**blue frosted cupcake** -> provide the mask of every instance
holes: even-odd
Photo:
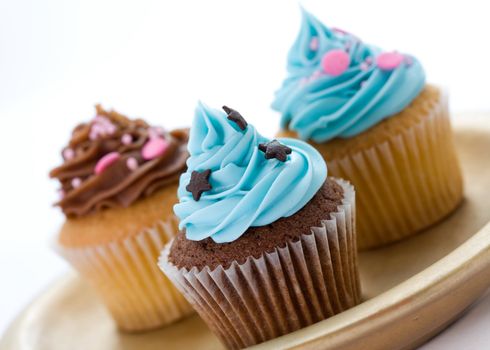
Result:
[[[397,52],[384,51],[342,30],[328,28],[304,10],[301,30],[288,55],[288,75],[277,92],[272,107],[281,113],[281,130],[278,136],[295,137],[307,141],[319,151],[327,162],[330,174],[351,181],[356,188],[358,201],[358,242],[361,249],[374,247],[399,240],[420,231],[448,215],[462,201],[462,178],[453,143],[449,119],[447,98],[437,87],[426,84],[424,71],[421,64],[415,57]]]
[[[270,140],[262,136],[235,110],[225,107],[226,113],[198,104],[188,146],[190,155],[187,172],[181,176],[178,194],[179,202],[174,209],[180,220],[180,232],[163,252],[160,261],[160,267],[227,347],[235,349],[250,346],[296,330],[322,320],[356,305],[360,302],[360,288],[357,268],[354,188],[345,181],[327,177],[327,168],[320,154],[306,143],[293,139]]]

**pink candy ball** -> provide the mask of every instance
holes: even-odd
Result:
[[[131,157],[127,159],[126,164],[129,170],[130,169],[132,171],[136,170],[138,168],[138,164],[137,160],[133,157]]]
[[[390,71],[395,69],[404,61],[405,57],[404,55],[397,52],[384,52],[386,53],[381,53],[376,59],[376,65],[382,70],[386,71]]]
[[[74,158],[75,154],[74,150],[70,148],[66,148],[63,152],[63,156],[65,160],[72,160]]]
[[[78,188],[81,184],[82,182],[80,178],[76,177],[71,180],[71,184],[73,188]]]
[[[121,141],[124,145],[128,145],[132,143],[133,139],[131,134],[124,134],[123,136],[122,134]]]
[[[117,152],[111,152],[102,157],[97,163],[94,170],[95,174],[98,175],[100,174],[112,164],[120,158],[120,154]]]
[[[325,73],[331,76],[338,76],[344,73],[348,68],[350,64],[350,57],[347,52],[341,49],[335,49],[328,52],[323,56],[321,61],[321,65]]]
[[[144,145],[142,151],[142,155],[143,159],[148,160],[150,160],[156,158],[160,156],[166,151],[169,146],[169,143],[164,139],[160,137],[156,137],[154,138],[150,138],[148,142]]]

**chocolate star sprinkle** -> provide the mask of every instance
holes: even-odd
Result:
[[[187,191],[191,192],[195,201],[199,201],[200,198],[203,192],[208,191],[213,187],[209,184],[209,179],[211,172],[210,168],[201,172],[195,171],[191,172],[191,178],[189,183],[186,187]]]
[[[232,121],[235,122],[242,131],[245,130],[248,124],[241,114],[237,111],[233,109],[226,106],[222,106],[223,110],[228,114],[227,119]]]
[[[259,150],[265,153],[265,157],[266,159],[270,159],[275,158],[284,163],[287,159],[287,155],[292,153],[292,149],[282,144],[276,140],[273,140],[273,141],[266,143],[259,144]]]

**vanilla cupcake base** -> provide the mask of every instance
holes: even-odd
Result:
[[[441,220],[455,209],[461,201],[463,196],[462,177],[452,138],[447,97],[437,87],[427,86],[420,95],[402,112],[385,120],[374,127],[350,139],[336,139],[323,144],[311,143],[323,156],[327,162],[329,175],[346,179],[352,182],[356,189],[358,208],[358,245],[361,250],[375,247],[397,241],[416,233]],[[285,137],[296,137],[296,133],[289,131],[281,131],[278,136]]]
[[[103,301],[121,330],[132,332],[149,330],[163,326],[191,314],[193,310],[184,298],[158,268],[157,261],[159,254],[167,242],[174,238],[177,227],[176,219],[172,219],[167,222],[160,222],[152,228],[122,240],[99,245],[80,247],[64,247],[59,244],[55,246],[56,251],[74,266],[78,271],[94,288]]]
[[[179,269],[168,260],[171,243],[166,246],[160,259],[160,267],[184,295],[212,330],[229,349],[236,349],[246,347],[286,334],[324,319],[357,305],[361,299],[360,285],[357,266],[357,253],[355,231],[355,196],[353,186],[341,180],[337,180],[344,190],[344,200],[337,212],[330,214],[331,218],[325,220],[321,227],[315,227],[301,236],[297,242],[288,242],[284,247],[276,248],[273,252],[264,254],[258,258],[250,257],[242,264],[234,262],[227,269],[220,265],[212,270],[206,267],[199,271],[196,267],[189,270],[184,268]]]

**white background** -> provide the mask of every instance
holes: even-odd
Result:
[[[97,101],[132,116],[140,116],[169,128],[189,124],[197,98],[219,107],[225,103],[238,109],[265,134],[273,135],[279,118],[269,108],[273,93],[284,77],[286,54],[299,28],[299,7],[297,1],[106,1],[0,0],[0,281],[0,333],[22,307],[53,280],[64,273],[69,267],[49,249],[49,244],[63,218],[57,209],[50,207],[56,198],[56,183],[47,178],[48,169],[60,163],[59,149],[66,143],[72,126],[93,116],[93,106]],[[343,1],[302,1],[302,5],[330,25],[343,28],[378,46],[412,53],[419,57],[426,68],[428,79],[450,89],[452,111],[490,110],[490,24],[486,1],[388,1]],[[490,300],[488,296],[461,321],[424,348],[429,349],[490,349]]]

